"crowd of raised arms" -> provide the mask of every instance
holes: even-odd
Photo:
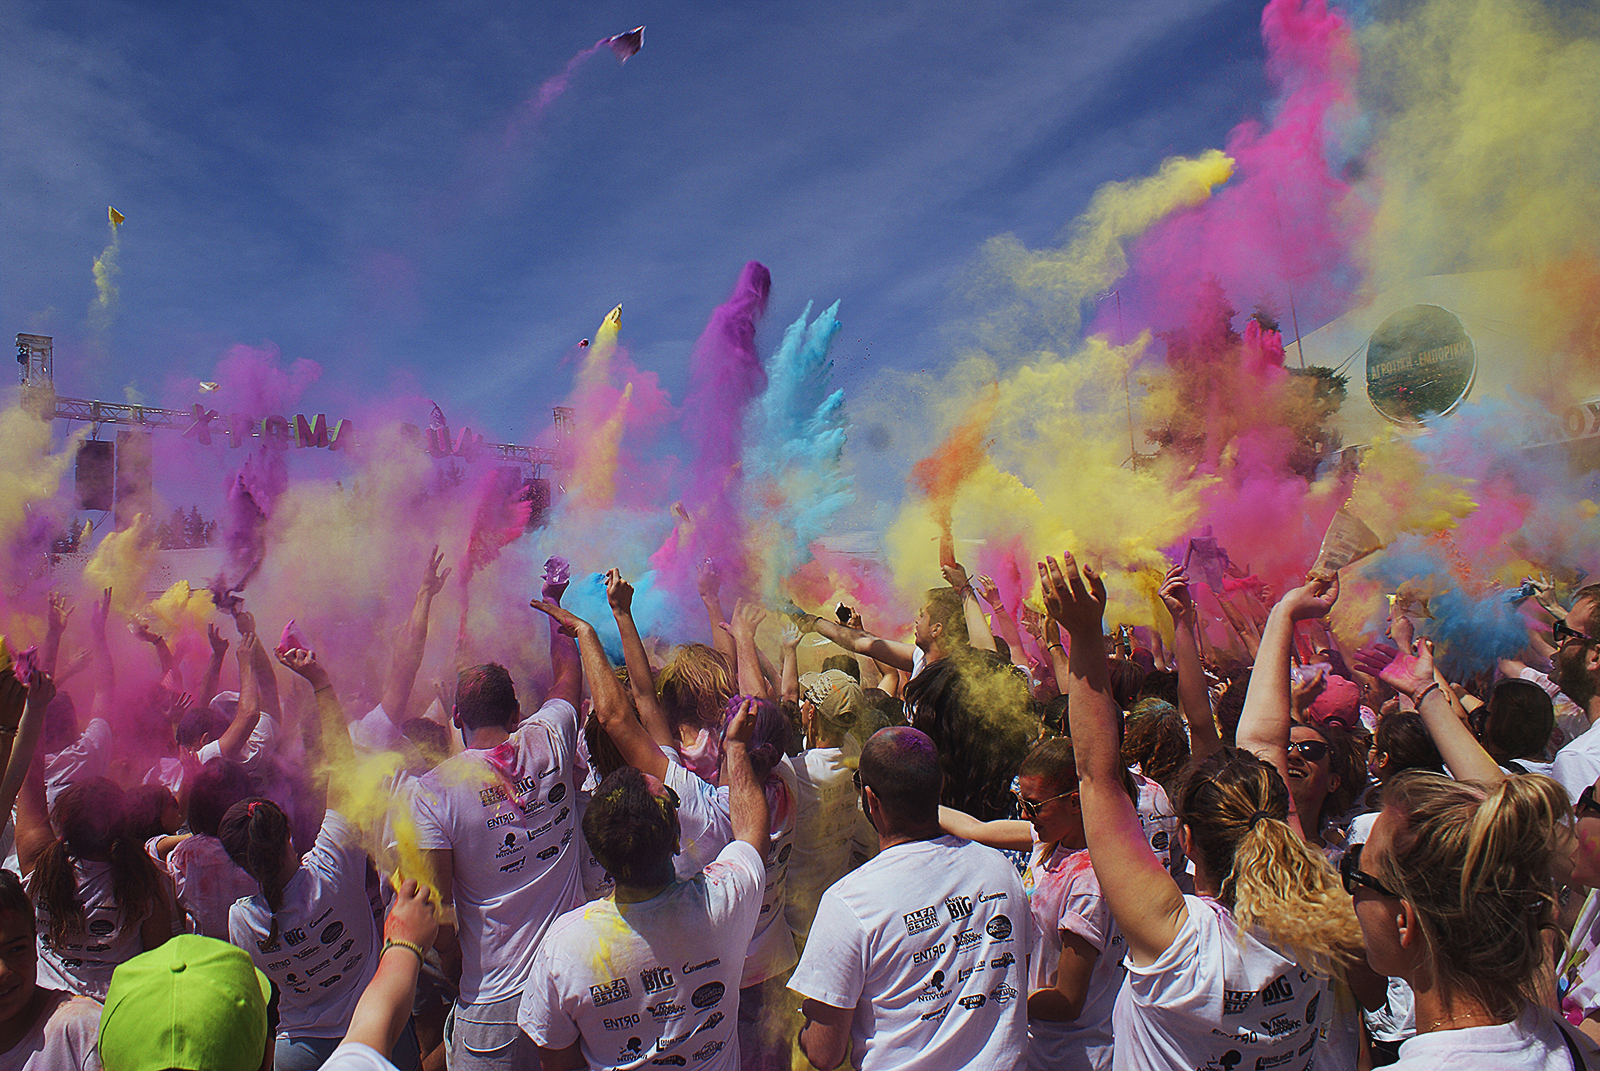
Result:
[[[156,657],[115,665],[107,639],[112,593],[82,609],[55,595],[40,609],[41,635],[0,674],[0,804],[8,816],[0,877],[0,1069],[514,1069],[1155,1069],[1600,1069],[1600,803],[1600,586],[1526,591],[1527,651],[1477,679],[1446,680],[1403,601],[1362,648],[1343,646],[1325,622],[1340,593],[1336,572],[1277,596],[1245,577],[1222,599],[1228,636],[1209,635],[1181,565],[1159,589],[1172,628],[1133,630],[1105,620],[1106,591],[1093,567],[1068,553],[1038,563],[1042,610],[1005,605],[993,583],[946,558],[908,639],[878,635],[847,606],[809,613],[737,601],[725,615],[715,563],[700,570],[709,642],[663,648],[634,624],[631,587],[615,569],[604,576],[612,622],[585,621],[561,605],[567,574],[557,558],[531,605],[548,619],[548,669],[467,664],[429,695],[416,688],[433,602],[449,575],[432,555],[400,634],[371,652],[387,676],[324,663],[291,622],[270,652],[243,604],[210,629],[210,663],[185,665],[159,634],[135,626]]]

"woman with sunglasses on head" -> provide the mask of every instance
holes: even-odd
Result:
[[[1175,800],[1180,841],[1195,865],[1196,896],[1186,896],[1153,856],[1123,786],[1118,739],[1119,711],[1110,694],[1103,631],[1105,588],[1099,577],[1067,556],[1039,564],[1047,609],[1071,636],[1070,654],[1050,652],[1070,675],[1069,710],[1088,848],[1103,895],[1126,942],[1128,978],[1114,1010],[1115,1067],[1192,1071],[1197,1067],[1304,1066],[1316,1039],[1328,978],[1361,952],[1359,930],[1336,874],[1320,853],[1308,846],[1291,825],[1291,797],[1279,770],[1246,751],[1225,747],[1192,767]],[[1300,588],[1284,598],[1285,614],[1311,616],[1319,610],[1321,591]],[[1287,654],[1281,698],[1287,711]]]
[[[1037,949],[1028,998],[1029,1071],[1080,1069],[1107,1071],[1113,1064],[1112,1010],[1126,974],[1122,963],[1124,944],[1096,878],[1087,847],[1072,740],[1058,736],[1038,743],[1018,767],[1017,806],[1025,820],[979,821],[961,811],[940,807],[940,823],[945,832],[1003,850],[1032,851],[1024,882],[1034,923]],[[1137,799],[1131,777],[1124,783],[1130,799]]]

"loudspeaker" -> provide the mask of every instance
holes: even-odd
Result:
[[[114,442],[86,440],[79,444],[75,465],[75,493],[78,510],[109,511],[113,508],[114,494]]]
[[[115,523],[118,530],[129,527],[138,513],[152,514],[153,506],[153,452],[151,436],[148,432],[130,431],[118,431],[115,471],[116,494]]]
[[[552,497],[550,480],[543,478],[532,478],[525,481],[518,500],[531,502],[531,508],[528,523],[528,529],[542,528],[548,523]]]

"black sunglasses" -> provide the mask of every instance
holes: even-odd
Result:
[[[1304,740],[1289,743],[1286,750],[1291,754],[1297,754],[1304,760],[1308,762],[1319,762],[1329,754],[1329,745],[1323,741],[1317,740]]]
[[[1574,806],[1575,816],[1581,818],[1586,811],[1600,816],[1600,802],[1595,801],[1594,788],[1592,784],[1584,788]]]
[[[1079,790],[1072,790],[1044,800],[1035,801],[1024,798],[1020,793],[1014,793],[1020,813],[1026,818],[1035,818],[1045,806],[1056,800],[1065,798],[1074,794]]]
[[[1555,619],[1552,629],[1555,645],[1559,647],[1563,645],[1569,640],[1576,640],[1585,644],[1593,644],[1600,643],[1600,641],[1570,627],[1563,620]]]
[[[1386,887],[1376,878],[1360,869],[1360,859],[1364,845],[1358,844],[1351,847],[1342,858],[1339,869],[1344,888],[1349,895],[1355,895],[1358,886],[1364,886],[1384,896],[1396,899],[1402,898]]]

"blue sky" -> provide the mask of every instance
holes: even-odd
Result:
[[[748,258],[772,268],[774,296],[763,336],[770,345],[807,302],[843,301],[835,370],[849,397],[893,398],[894,370],[942,368],[955,293],[981,242],[1008,230],[1033,246],[1054,239],[1102,182],[1146,174],[1165,156],[1219,146],[1234,123],[1261,112],[1266,91],[1256,2],[1167,1],[872,4],[496,3],[136,3],[0,0],[0,312],[3,329],[54,335],[60,393],[121,400],[130,386],[150,404],[185,404],[169,384],[205,377],[232,343],[272,344],[325,370],[310,399],[415,390],[496,440],[529,441],[570,386],[569,347],[621,300],[631,355],[681,399],[690,345]],[[590,59],[539,124],[508,150],[500,142],[515,109],[582,47],[644,22],[646,50],[621,68],[608,53]],[[103,334],[89,328],[93,262],[108,240],[106,205],[124,212],[117,315]],[[863,486],[866,496],[892,495],[899,474]]]

